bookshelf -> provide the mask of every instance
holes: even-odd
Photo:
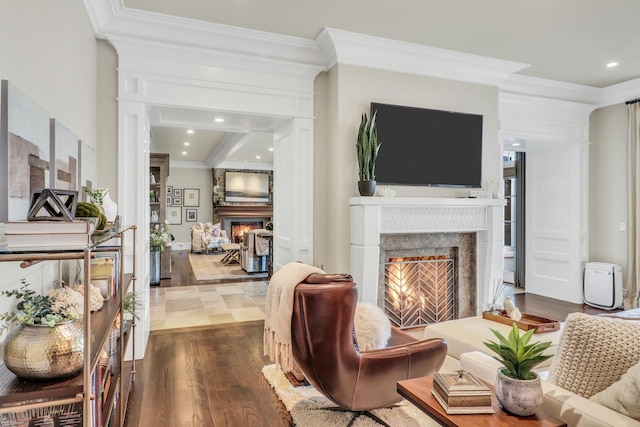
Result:
[[[125,319],[124,297],[127,292],[136,292],[136,226],[121,226],[99,234],[94,233],[91,237],[91,243],[81,249],[39,250],[35,248],[27,250],[9,250],[5,247],[0,249],[0,262],[21,262],[21,268],[27,268],[42,261],[61,260],[80,260],[83,264],[84,308],[85,314],[82,319],[85,338],[83,369],[81,373],[68,378],[47,381],[25,380],[17,377],[7,369],[4,363],[0,363],[0,425],[19,425],[26,420],[28,425],[41,425],[43,417],[54,417],[53,413],[63,408],[72,415],[57,415],[56,425],[91,427],[123,426],[129,393],[135,378],[135,359],[125,362],[125,351],[130,340],[135,355],[135,341],[134,337],[135,319]],[[118,253],[117,283],[113,296],[107,300],[99,311],[90,312],[91,260],[100,252]],[[113,350],[106,359],[100,355],[112,334],[113,326],[118,316],[121,320],[118,332],[115,336]],[[124,273],[125,247],[131,247],[131,253],[133,269],[131,273]]]
[[[169,154],[159,153],[150,153],[150,173],[153,177],[150,184],[150,224],[152,227],[159,223],[160,227],[165,225],[167,201],[167,179],[169,175]],[[160,275],[161,279],[171,279],[171,250],[163,251],[160,255],[161,268]]]

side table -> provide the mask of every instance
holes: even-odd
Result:
[[[568,425],[563,422],[545,414],[541,410],[529,417],[522,417],[503,412],[495,396],[494,386],[488,384],[492,394],[492,406],[496,414],[464,414],[448,415],[432,394],[433,384],[433,375],[428,376],[397,382],[398,393],[442,425],[452,427],[493,427],[514,426],[525,427],[529,426],[562,427]]]

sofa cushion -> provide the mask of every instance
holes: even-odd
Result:
[[[623,375],[621,379],[605,389],[597,393],[589,399],[593,401],[637,420],[640,420],[640,363],[633,366]]]
[[[573,313],[568,316],[563,328],[550,372],[549,379],[552,383],[584,397],[588,398],[619,380],[628,369],[640,361],[639,345],[640,341],[640,324],[619,319],[587,315],[583,313]]]
[[[424,328],[423,339],[438,338],[443,338],[447,341],[448,347],[447,353],[458,360],[463,353],[475,351],[480,351],[491,356],[495,354],[485,346],[484,342],[488,340],[495,340],[495,336],[490,329],[495,329],[505,336],[508,335],[512,327],[508,325],[485,319],[480,316],[476,316],[431,324]],[[553,346],[545,351],[545,353],[551,355],[555,354],[556,345],[562,332],[558,331],[539,333],[534,334],[533,340],[546,341],[551,341]],[[553,358],[546,360],[536,367],[536,371],[548,369],[552,362]]]

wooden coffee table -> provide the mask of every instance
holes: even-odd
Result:
[[[522,417],[506,413],[501,408],[495,396],[495,391],[493,385],[487,384],[492,392],[492,406],[496,414],[476,414],[450,415],[446,413],[431,393],[433,386],[433,375],[429,376],[400,381],[397,384],[398,393],[442,425],[453,427],[521,426],[525,427],[530,426],[561,427],[568,424],[547,415],[540,411],[529,417]]]

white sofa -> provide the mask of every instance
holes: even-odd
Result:
[[[449,371],[461,368],[472,372],[489,383],[494,384],[497,370],[501,365],[493,356],[492,352],[482,342],[495,337],[488,328],[500,330],[503,335],[508,333],[509,326],[486,320],[479,317],[474,317],[435,324],[427,326],[424,331],[425,338],[438,337],[445,338],[449,346],[448,355],[448,361],[440,371]],[[576,362],[563,359],[563,353],[559,353],[535,370],[541,375],[544,396],[543,410],[550,415],[566,422],[568,426],[591,427],[609,426],[640,427],[640,422],[553,383],[551,379],[550,371],[559,364],[579,365]],[[550,349],[552,353],[560,351],[566,353],[568,338],[562,338],[563,323],[561,331],[542,333],[533,336],[541,341],[551,341],[555,344]],[[593,342],[611,343],[611,340],[600,336],[596,328],[593,334]],[[578,354],[586,358],[589,353],[601,353],[579,349]],[[637,348],[638,359],[640,359],[640,341],[636,340],[634,344]],[[587,341],[581,333],[574,341],[578,342]],[[588,316],[581,313],[576,313],[576,317]],[[594,364],[586,363],[587,367],[593,368]],[[561,361],[556,361],[560,357]]]

